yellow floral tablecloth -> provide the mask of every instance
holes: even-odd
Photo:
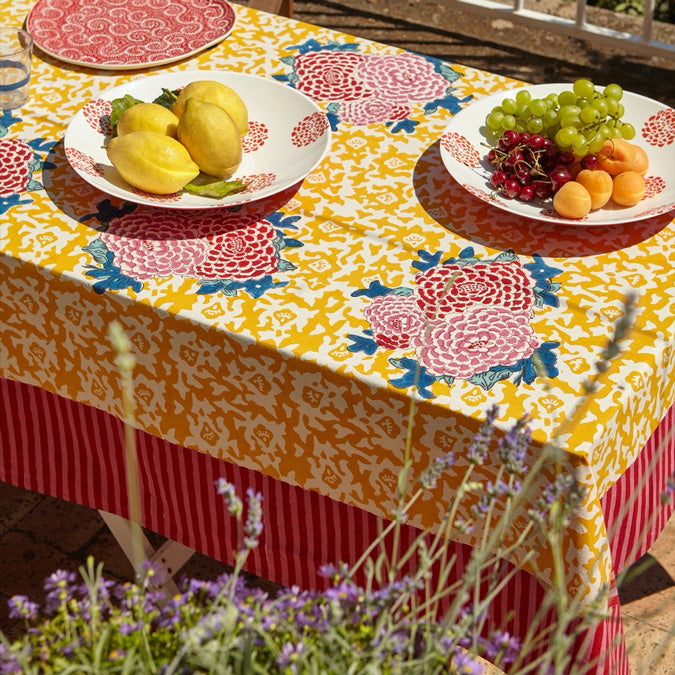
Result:
[[[529,414],[537,450],[572,412],[623,308],[624,293],[634,288],[640,296],[636,324],[621,354],[564,438],[570,468],[587,491],[565,548],[569,590],[588,597],[614,578],[600,499],[630,465],[674,401],[673,346],[675,231],[671,213],[634,223],[588,228],[531,222],[491,207],[452,181],[441,160],[440,139],[450,117],[476,99],[519,84],[502,77],[237,6],[234,33],[215,46],[186,60],[154,70],[116,72],[69,66],[36,51],[29,104],[0,118],[0,292],[0,374],[121,416],[119,378],[106,330],[116,318],[128,332],[138,363],[135,373],[138,425],[149,433],[387,517],[391,512],[405,445],[411,400],[415,402],[411,445],[415,473],[448,449],[465,447],[491,404],[499,405],[501,423]],[[195,212],[142,206],[106,195],[79,178],[67,160],[62,139],[72,116],[108,88],[153,73],[188,69],[225,69],[273,79],[297,88],[319,104],[332,128],[331,152],[298,188],[254,208]],[[460,458],[439,490],[423,500],[412,522],[433,526],[465,466]],[[22,24],[32,5],[27,0],[2,0],[4,23]],[[430,316],[448,318],[433,336],[433,348],[421,351],[422,327]],[[542,581],[550,581],[551,563],[544,547],[533,560]],[[491,458],[480,471],[486,480],[494,477],[499,463]],[[446,279],[453,270],[461,273],[449,293]],[[549,376],[543,379],[533,366],[537,356]],[[487,350],[475,344],[478,335],[492,342]],[[479,530],[457,537],[472,544]]]

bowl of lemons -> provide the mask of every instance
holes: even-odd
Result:
[[[135,203],[186,209],[220,208],[238,205],[273,195],[299,184],[321,163],[330,149],[331,131],[326,115],[314,101],[291,87],[262,77],[232,72],[198,70],[141,77],[104,91],[98,98],[88,101],[71,120],[64,138],[65,155],[73,170],[90,185],[106,193]]]

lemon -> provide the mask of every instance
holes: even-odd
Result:
[[[187,101],[179,122],[177,130],[179,140],[187,149],[191,157],[203,172],[218,178],[228,178],[236,171],[242,160],[242,142],[237,126],[228,113],[218,105],[191,97]]]
[[[178,117],[167,108],[156,103],[139,103],[128,108],[121,114],[116,127],[118,137],[137,131],[153,131],[176,138]]]
[[[172,111],[178,118],[182,116],[188,98],[195,98],[218,105],[226,111],[233,119],[241,136],[246,135],[248,128],[248,112],[246,106],[240,96],[231,88],[219,82],[210,80],[198,80],[189,83],[180,91],[172,106]]]
[[[158,194],[169,194],[179,191],[199,174],[199,167],[191,158],[189,152],[182,144],[172,137],[152,131],[135,131],[112,139],[106,148],[108,157],[123,179],[132,186],[147,192]]]

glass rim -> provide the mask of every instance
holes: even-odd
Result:
[[[9,51],[12,47],[8,47],[8,51],[5,52],[1,46],[0,49],[0,56],[5,57],[18,55],[32,49],[34,42],[31,34],[26,29],[9,26],[0,25],[0,32],[5,33],[10,31],[19,36],[26,39],[26,44],[22,47],[13,51]]]

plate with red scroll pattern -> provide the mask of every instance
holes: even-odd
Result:
[[[455,116],[447,125],[440,139],[440,150],[443,163],[451,175],[460,185],[480,199],[502,210],[536,220],[575,226],[595,226],[632,222],[675,211],[675,109],[641,95],[625,92],[621,100],[626,110],[622,119],[635,127],[636,135],[630,142],[640,145],[648,155],[649,168],[645,177],[646,189],[644,198],[634,207],[621,207],[612,202],[600,209],[592,211],[584,218],[577,220],[562,217],[554,211],[551,199],[526,202],[507,198],[494,190],[489,181],[492,171],[487,159],[488,144],[482,126],[488,113],[506,97],[515,95],[515,90],[504,91],[472,102]],[[552,92],[556,93],[571,88],[571,84],[543,84],[524,87],[535,98],[542,98]]]
[[[331,138],[330,126],[325,113],[308,97],[287,85],[265,78],[227,71],[194,70],[139,77],[102,92],[98,98],[90,100],[78,111],[69,124],[64,140],[66,158],[74,170],[87,182],[104,192],[136,203],[184,209],[221,208],[245,203],[276,194],[301,182],[323,159],[329,150]],[[243,160],[233,177],[248,184],[244,191],[219,199],[191,194],[184,191],[168,195],[157,195],[144,192],[129,185],[120,176],[107,157],[106,146],[110,138],[111,101],[129,95],[142,101],[152,101],[166,89],[176,91],[194,80],[216,80],[232,88],[241,96],[248,110],[249,128],[242,140]]]
[[[236,15],[232,6],[224,0],[38,0],[28,16],[27,27],[34,40],[34,44],[47,54],[70,64],[105,69],[123,70],[157,66],[181,60],[221,41],[231,33],[236,22]]]

